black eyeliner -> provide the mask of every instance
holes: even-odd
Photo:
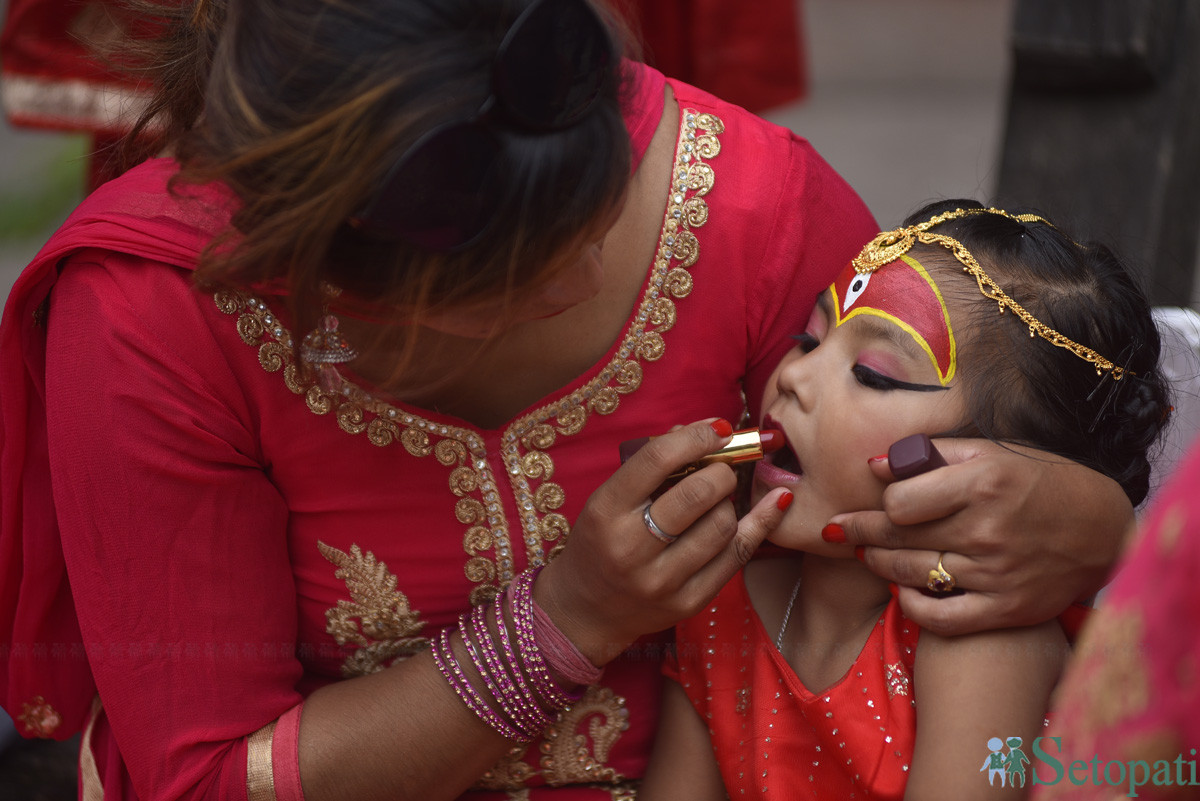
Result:
[[[901,390],[922,392],[943,391],[951,388],[947,386],[921,384],[908,382],[883,375],[869,368],[857,364],[854,369],[868,372],[874,379],[895,389]]]

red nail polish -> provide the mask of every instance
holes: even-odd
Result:
[[[888,588],[890,593],[893,598],[898,598],[899,588],[897,584],[893,583],[889,583]]]
[[[821,534],[822,538],[827,542],[834,543],[842,543],[846,542],[846,538],[844,530],[840,525],[834,523],[830,523],[822,529]]]
[[[733,432],[733,428],[730,422],[724,419],[718,419],[709,423],[719,437],[725,438],[731,436]]]
[[[791,506],[794,499],[794,494],[789,491],[785,491],[778,499],[776,503],[779,510],[784,511]]]
[[[860,545],[854,547],[854,555],[857,560],[861,562],[865,562],[865,547]]]
[[[882,454],[884,455],[879,455],[869,458],[868,461],[870,463],[878,463],[884,461],[888,458],[887,454]]]

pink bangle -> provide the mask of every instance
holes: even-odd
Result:
[[[431,653],[440,671],[468,709],[498,733],[507,738],[522,742],[527,741],[523,735],[498,716],[478,694],[463,674],[460,666],[454,655],[449,638],[449,629],[443,629],[439,639],[431,645]]]
[[[487,619],[487,606],[477,606],[469,617],[465,614],[460,617],[460,630],[473,660],[488,689],[515,728],[520,731],[531,740],[539,734],[552,719],[534,700],[514,659],[511,650],[506,648],[509,665],[506,669],[497,652]],[[476,646],[482,654],[486,669],[476,655]],[[502,638],[507,633],[501,628]]]
[[[550,668],[568,680],[578,685],[587,686],[597,683],[603,674],[603,669],[596,666],[582,654],[570,639],[564,635],[545,611],[537,604],[536,600],[531,600],[534,617],[534,630],[541,651]]]
[[[554,713],[567,707],[582,697],[585,687],[601,678],[602,670],[589,662],[533,600],[532,587],[540,567],[519,574],[505,592],[498,593],[491,608],[503,655],[498,651],[486,605],[481,605],[459,616],[459,631],[466,653],[494,707],[467,677],[452,645],[450,628],[444,629],[431,645],[431,654],[440,672],[467,708],[493,730],[505,737],[520,742],[529,742],[536,738],[554,718]],[[580,686],[568,693],[555,681],[547,666],[547,657],[552,669],[565,679]],[[515,649],[509,632],[510,618],[517,645]]]
[[[528,721],[539,733],[555,718],[549,713],[540,705],[525,678],[525,672],[522,668],[512,647],[507,624],[503,614],[502,596],[498,595],[493,609],[504,655],[518,691],[516,694],[528,717]],[[479,612],[481,622],[486,625],[486,614],[481,606]],[[509,680],[507,672],[504,679]]]
[[[485,668],[484,661],[480,656],[475,643],[479,635],[471,629],[471,625],[468,614],[461,614],[458,622],[461,639],[471,661],[484,685],[510,724],[519,729],[516,713],[509,702],[508,694],[491,676],[490,665]]]
[[[583,687],[575,691],[565,692],[550,676],[538,646],[533,620],[532,583],[541,567],[520,574],[512,583],[509,590],[512,618],[517,633],[520,650],[534,687],[549,707],[562,709],[579,700],[583,694]]]

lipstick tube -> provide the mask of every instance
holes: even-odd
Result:
[[[709,464],[720,462],[733,465],[760,460],[767,454],[783,447],[785,440],[783,433],[772,429],[761,430],[757,428],[752,428],[734,432],[730,441],[720,449],[682,467],[677,471],[668,476],[668,481],[677,481]],[[653,437],[645,437],[621,443],[619,447],[622,464]]]

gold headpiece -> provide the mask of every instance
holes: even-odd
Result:
[[[994,214],[1020,222],[1038,222],[1054,227],[1050,222],[1039,216],[1031,214],[1013,214],[997,208],[955,209],[938,215],[922,223],[881,233],[865,246],[851,263],[858,274],[868,274],[894,261],[911,249],[916,242],[941,245],[951,252],[962,265],[964,270],[975,278],[982,294],[998,303],[1001,315],[1008,308],[1028,326],[1030,337],[1039,336],[1056,346],[1066,349],[1096,366],[1097,376],[1108,371],[1114,380],[1120,380],[1127,371],[1090,349],[1077,343],[1039,321],[1019,304],[1008,296],[985,272],[970,252],[958,240],[943,234],[931,233],[929,229],[944,222],[976,214]]]

